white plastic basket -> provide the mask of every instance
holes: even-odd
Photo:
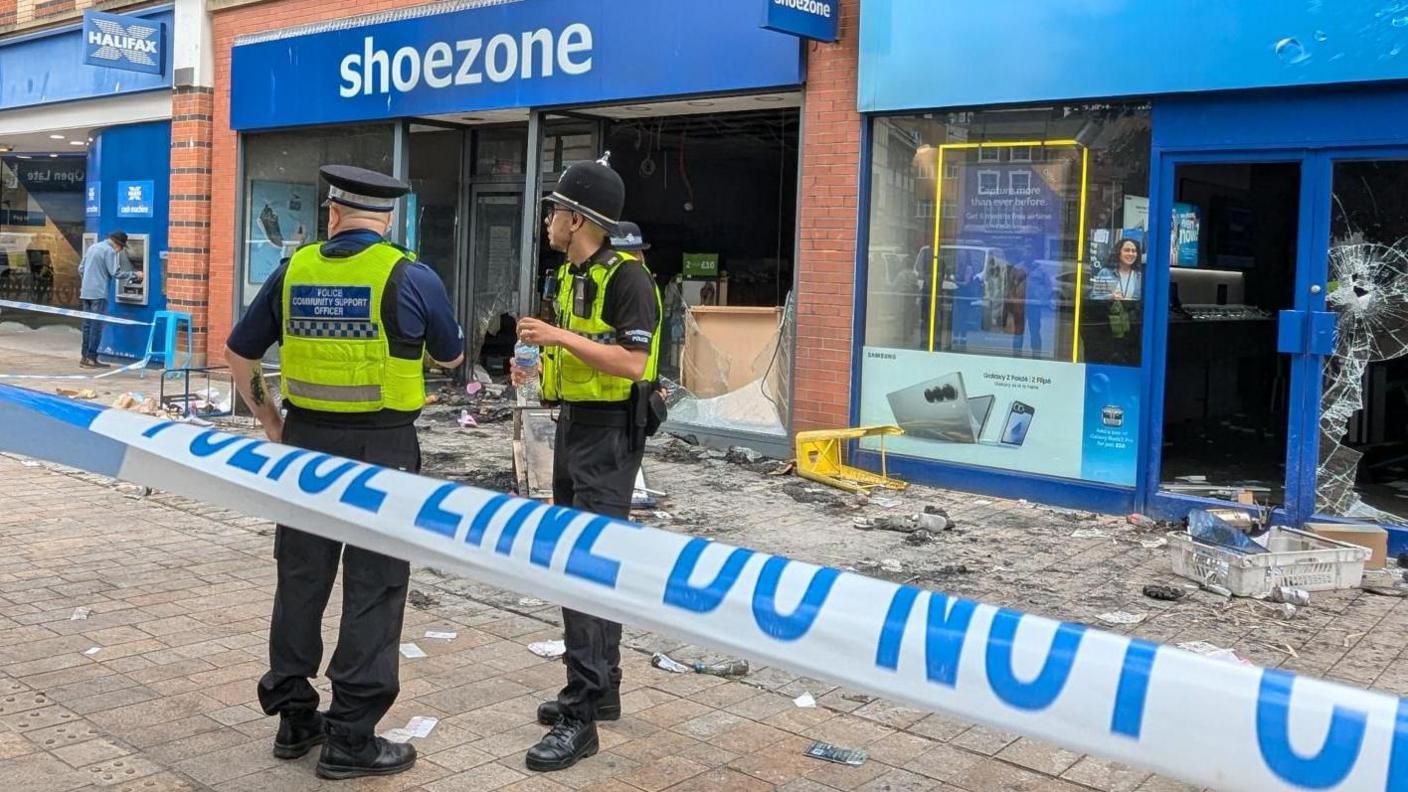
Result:
[[[1369,549],[1290,528],[1272,527],[1268,536],[1268,553],[1245,554],[1232,549],[1195,542],[1186,532],[1172,532],[1168,535],[1172,571],[1178,575],[1201,583],[1223,586],[1239,597],[1265,597],[1277,586],[1287,586],[1308,591],[1319,591],[1354,588],[1360,585],[1365,563],[1372,553]]]

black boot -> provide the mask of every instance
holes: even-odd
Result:
[[[281,759],[297,759],[307,754],[313,747],[326,741],[326,731],[322,714],[314,710],[297,710],[281,713],[273,752],[274,756]]]
[[[597,753],[599,746],[598,733],[594,722],[578,720],[565,716],[558,720],[549,733],[537,744],[528,750],[526,757],[526,765],[528,769],[539,772],[561,770],[571,767],[579,760]]]
[[[360,737],[352,738],[332,733],[324,746],[316,768],[316,774],[319,778],[335,780],[371,776],[393,775],[410,769],[414,766],[417,757],[415,747],[407,743],[394,743],[380,737]]]
[[[605,692],[596,704],[596,720],[607,721],[615,721],[621,718],[621,709],[620,688],[612,687]],[[549,726],[555,725],[563,713],[559,701],[553,700],[539,704],[537,711],[537,719],[539,724]]]

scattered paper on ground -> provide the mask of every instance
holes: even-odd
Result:
[[[1179,648],[1207,657],[1224,660],[1246,666],[1254,666],[1251,662],[1237,655],[1232,649],[1219,647],[1204,641],[1196,641],[1194,642],[1186,642],[1178,644]]]
[[[95,655],[101,651],[101,647],[97,647],[95,646],[85,650],[84,654],[91,657]]]
[[[423,716],[416,716],[409,721],[405,729],[413,737],[423,738],[428,736],[438,723],[438,718]]]
[[[1141,623],[1147,618],[1147,614],[1138,614],[1121,611],[1100,614],[1097,618],[1106,623],[1117,625],[1132,625]]]
[[[1163,537],[1157,537],[1159,538],[1141,540],[1140,545],[1147,549],[1156,549],[1164,547],[1168,544],[1167,538]]]
[[[1105,532],[1099,529],[1077,529],[1071,535],[1072,538],[1083,539],[1104,538]]]
[[[388,741],[396,743],[407,743],[413,736],[410,732],[403,728],[393,728],[382,734],[381,736]]]
[[[458,633],[455,631],[426,631],[424,637],[428,639],[447,640],[454,640],[458,637]]]
[[[550,659],[561,657],[565,654],[565,642],[562,640],[555,640],[551,641],[537,642],[528,645],[529,651],[538,656]]]
[[[812,694],[808,692],[805,692],[793,700],[794,704],[800,708],[812,708],[816,707],[816,701]]]
[[[86,620],[91,613],[91,609],[87,607],[77,607],[73,612],[69,620]]]
[[[527,597],[518,599],[518,605],[526,607],[536,607],[546,605],[546,601],[537,598]]]
[[[424,658],[428,656],[416,643],[404,643],[400,645],[400,652],[405,658],[412,659]]]

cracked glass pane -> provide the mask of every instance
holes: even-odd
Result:
[[[1354,161],[1335,164],[1329,273],[1326,295],[1327,310],[1337,314],[1335,354],[1326,360],[1322,393],[1317,488],[1317,510],[1325,514],[1399,523],[1408,522],[1398,515],[1408,510],[1408,401],[1408,268],[1408,195],[1400,188],[1408,174],[1408,161]]]

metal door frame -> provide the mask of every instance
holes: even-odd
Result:
[[[1326,239],[1328,212],[1316,212],[1320,196],[1325,195],[1325,154],[1304,148],[1268,148],[1212,147],[1204,149],[1154,149],[1152,163],[1154,204],[1151,220],[1149,267],[1153,274],[1145,308],[1144,361],[1149,372],[1144,398],[1148,408],[1140,445],[1142,471],[1139,498],[1151,513],[1167,516],[1181,515],[1191,508],[1228,504],[1220,500],[1161,491],[1164,404],[1168,355],[1169,245],[1176,170],[1181,165],[1294,164],[1301,168],[1293,305],[1279,317],[1283,339],[1288,329],[1299,327],[1303,338],[1308,336],[1313,312],[1323,311],[1324,293],[1311,294],[1311,284],[1325,284],[1326,250],[1317,250],[1317,240]],[[1276,520],[1298,525],[1313,513],[1318,407],[1323,357],[1308,351],[1283,352],[1279,343],[1276,353],[1291,356],[1291,380],[1287,416],[1285,503],[1272,514]]]

